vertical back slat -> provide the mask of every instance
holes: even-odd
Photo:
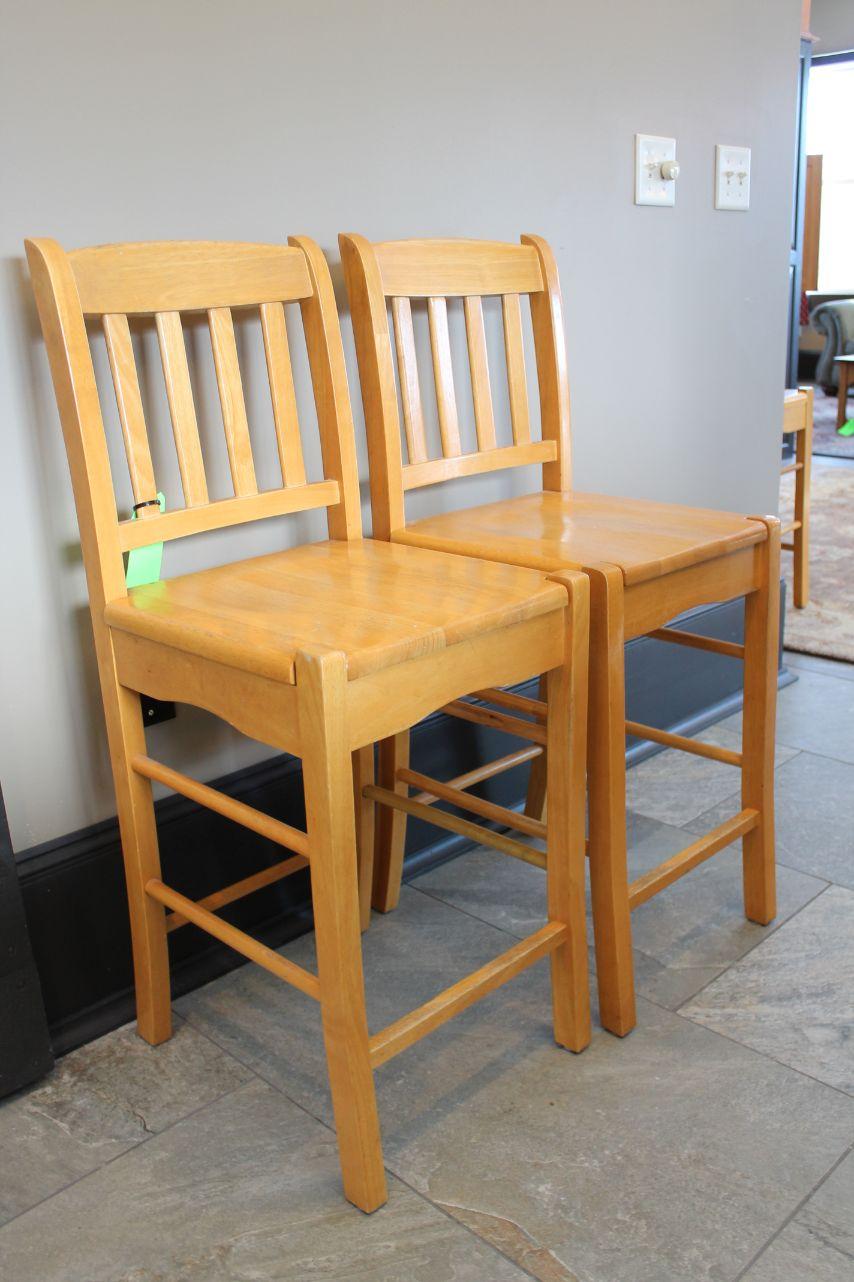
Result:
[[[496,434],[489,376],[488,361],[482,304],[480,296],[467,296],[464,301],[467,340],[478,448],[484,450],[496,448]]]
[[[162,312],[155,316],[168,399],[185,501],[187,507],[208,503],[208,494],[181,320],[179,312]]]
[[[301,442],[295,391],[283,304],[279,303],[265,303],[260,306],[262,330],[271,395],[278,450],[284,485],[305,485],[306,477]]]
[[[428,313],[432,359],[436,389],[438,414],[443,457],[459,457],[462,452],[456,403],[447,316],[447,307],[445,298],[430,297],[428,301]]]
[[[427,461],[427,451],[420,391],[410,299],[406,297],[396,297],[391,300],[401,396],[409,463]]]
[[[233,324],[230,308],[221,307],[208,310],[208,319],[231,473],[236,497],[251,495],[258,492]]]
[[[138,378],[127,317],[123,314],[105,314],[102,319],[127,459],[134,501],[140,503],[156,498],[156,487]],[[144,520],[155,509],[143,506],[137,514]]]
[[[531,436],[521,317],[519,294],[502,295],[502,307],[510,409],[514,444],[530,443]]]

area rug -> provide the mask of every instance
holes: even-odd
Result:
[[[854,464],[822,464],[814,458],[812,470],[810,533],[810,600],[804,609],[795,609],[792,597],[792,553],[784,552],[782,557],[787,586],[785,641],[787,648],[800,652],[854,662]],[[792,512],[794,476],[790,474],[781,479],[781,518],[785,524]]]

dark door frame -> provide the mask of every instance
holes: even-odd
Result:
[[[797,387],[802,283],[802,260],[806,175],[806,109],[813,43],[810,39],[802,39],[800,43],[800,56],[797,103],[790,248],[789,253],[789,316],[786,365],[786,387]]]

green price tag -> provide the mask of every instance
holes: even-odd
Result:
[[[129,550],[126,571],[126,587],[131,588],[158,582],[161,573],[163,546],[163,541]],[[157,492],[157,496],[160,512],[165,511],[165,499],[162,492]],[[134,512],[131,519],[136,521],[138,513]]]

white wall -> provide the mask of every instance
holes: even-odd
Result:
[[[787,250],[799,20],[799,0],[720,0],[713,5],[675,0],[577,2],[570,0],[317,3],[247,0],[238,5],[184,0],[42,2],[5,11],[0,73],[3,197],[0,207],[0,402],[5,615],[0,642],[2,729],[0,771],[17,850],[108,816],[114,811],[70,488],[53,398],[21,253],[24,235],[54,235],[68,247],[122,239],[193,238],[278,240],[291,231],[314,234],[337,266],[336,232],[347,228],[378,238],[440,234],[515,239],[524,229],[543,233],[557,249],[566,302],[578,487],[754,512],[775,509],[785,337]],[[208,778],[268,754],[200,713],[182,709],[177,720],[151,731],[155,752]],[[675,134],[683,171],[675,210],[635,208],[632,203],[633,132]],[[753,147],[752,209],[747,215],[715,212],[712,200],[713,148],[719,140]],[[282,525],[169,548],[169,571],[282,544]],[[472,480],[465,500],[482,501],[522,480]],[[357,392],[347,316],[344,339]]]
[[[814,55],[818,55],[854,49],[854,0],[812,0],[810,32],[818,38],[813,50]]]

